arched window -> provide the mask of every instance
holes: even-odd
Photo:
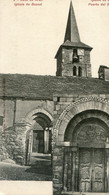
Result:
[[[73,68],[73,76],[76,76],[77,74],[77,67],[75,65]]]
[[[83,68],[79,67],[78,72],[78,76],[80,76],[81,78],[82,74],[82,69]]]

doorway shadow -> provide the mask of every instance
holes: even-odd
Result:
[[[46,155],[42,154],[44,155],[33,155],[31,161],[30,165],[29,166],[25,171],[25,172],[30,173],[38,174],[46,176],[47,181],[51,181],[52,179],[52,168],[51,161],[51,157],[50,155]]]

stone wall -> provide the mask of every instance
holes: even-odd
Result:
[[[39,107],[44,109],[48,111],[52,115],[54,107],[54,105],[53,101],[49,101],[47,100],[43,101],[39,100],[22,100],[16,99],[18,100],[9,99],[11,100],[6,100],[0,99],[0,116],[4,117],[3,118],[4,124],[4,128],[6,129],[10,127],[14,126],[14,124],[21,121],[22,123],[22,120],[25,120],[25,118],[29,112],[32,112],[30,111],[34,110]]]
[[[60,52],[57,59],[57,67],[56,76],[62,76],[62,52]]]
[[[10,157],[5,146],[5,136],[4,136],[2,128],[0,128],[0,161],[2,161]]]
[[[17,100],[16,105],[16,113],[15,122],[22,121],[22,119],[26,119],[25,118],[28,114],[29,113],[34,110],[38,108],[42,108],[46,110],[47,111],[52,115],[54,107],[54,105],[53,101],[47,101],[49,100],[44,101],[40,100],[33,100],[35,101],[29,100],[23,100],[25,101],[21,100]]]
[[[0,153],[0,161],[2,161],[6,159],[11,159],[15,161],[17,163],[23,165],[21,164],[25,164],[25,156],[26,144],[25,146],[26,140],[26,135],[27,129],[25,124],[19,124],[19,125],[8,128],[4,130],[0,131],[1,146]]]
[[[0,116],[4,116],[2,117],[5,118],[5,128],[7,128],[13,126],[14,112],[14,101],[12,100],[5,100],[5,101],[2,99],[0,99]]]
[[[54,191],[54,192],[58,192],[56,193],[60,195],[61,191],[62,191],[63,183],[63,168],[64,152],[64,148],[62,147],[55,147],[53,151],[53,181],[54,187],[53,185]]]
[[[5,135],[5,146],[9,155],[10,155],[10,158],[14,160],[16,163],[21,164],[25,164],[25,149],[26,133],[26,129],[25,125],[21,124],[23,125],[19,124],[21,125],[18,125],[12,128],[12,129],[10,128],[6,130]]]

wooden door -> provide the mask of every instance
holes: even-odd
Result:
[[[105,183],[104,185],[104,149],[80,149],[79,158],[79,191],[88,192],[104,192],[105,188],[104,190]]]
[[[43,153],[44,153],[44,131],[42,130],[34,130],[33,133],[33,139],[32,152]]]
[[[80,149],[79,160],[79,191],[87,192],[91,192],[91,153],[90,149]]]
[[[93,152],[93,162],[92,177],[92,191],[95,192],[103,192],[105,191],[104,186],[105,186],[104,179],[105,179],[104,175],[105,177],[104,172],[104,161],[105,163],[104,156],[104,149],[94,149]]]
[[[38,153],[39,147],[38,133],[35,131],[33,131],[33,143],[32,152],[34,152]]]

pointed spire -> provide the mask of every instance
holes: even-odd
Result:
[[[70,6],[68,19],[67,24],[66,31],[65,35],[64,42],[68,40],[72,42],[80,42],[80,38],[78,29],[76,20],[74,11],[72,3],[72,2],[71,0]]]

